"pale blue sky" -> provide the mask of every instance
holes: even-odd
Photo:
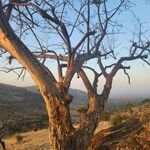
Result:
[[[128,80],[124,74],[120,72],[120,74],[118,73],[114,80],[113,89],[111,93],[111,97],[122,97],[120,96],[131,98],[137,95],[137,97],[150,97],[150,66],[148,66],[142,62],[140,61],[135,61],[137,62],[132,62],[131,69],[132,70],[128,71],[131,77],[131,85],[128,84]],[[133,1],[136,5],[137,6],[133,6],[132,10],[136,15],[144,24],[145,28],[150,29],[150,2],[147,0],[133,0]],[[122,17],[121,21],[124,25],[124,29],[123,31],[127,34],[122,35],[119,39],[120,47],[122,47],[123,50],[127,47],[130,40],[132,36],[131,30],[134,28],[135,23],[135,19],[132,14],[131,12],[125,12]],[[10,84],[18,86],[29,86],[34,84],[34,83],[28,74],[26,76],[23,82],[21,79],[17,80],[17,76],[13,73],[5,74],[7,73],[0,72],[0,82],[3,83]],[[82,82],[81,81],[74,78],[74,79],[71,86],[73,88],[85,90],[85,89]],[[0,65],[5,64],[4,60],[0,60]],[[99,83],[100,85],[101,83],[100,88],[101,89],[103,85],[103,81]],[[89,76],[91,76],[91,73],[89,73]],[[148,38],[150,39],[150,35]]]

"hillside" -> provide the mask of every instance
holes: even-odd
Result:
[[[76,89],[70,89],[69,91],[72,96],[74,96],[74,98],[71,104],[73,106],[85,104],[87,103],[87,93],[83,91]],[[29,86],[24,88],[31,92],[38,93],[39,93],[39,92],[36,86]]]
[[[142,150],[149,150],[150,146],[150,115],[149,117],[150,111],[150,103],[148,103],[141,106],[133,107],[132,110],[118,112],[122,116],[123,122],[114,127],[110,127],[109,123],[107,121],[103,122],[100,123],[97,129],[97,131],[93,139],[90,147],[89,150]],[[17,135],[14,135],[6,139],[5,139],[7,150],[19,150],[48,150],[48,131],[46,128],[45,130],[41,130],[36,132],[31,132],[19,134],[22,138],[20,142],[16,139]]]
[[[11,124],[11,129],[15,132],[25,131],[41,129],[42,128],[47,128],[48,124],[47,113],[45,109],[44,103],[43,99],[35,86],[25,87],[23,88],[10,85],[0,84],[0,121],[5,121],[9,123],[7,124]],[[80,112],[78,112],[79,109],[85,107],[87,102],[87,93],[76,89],[70,89],[70,94],[74,96],[74,98],[71,104],[71,113],[73,122],[79,121],[78,120],[79,115],[80,117]],[[115,100],[109,100],[109,102],[106,107],[106,111],[108,110],[110,111],[114,105],[119,101]],[[16,126],[17,123],[17,128]]]
[[[31,130],[35,130],[43,128],[47,128],[48,124],[47,114],[44,103],[43,99],[35,86],[22,88],[10,85],[2,84],[0,82],[0,122],[4,121],[8,123],[9,129],[11,125],[11,130],[13,130],[13,132],[27,131]],[[76,112],[77,108],[81,106],[87,102],[87,96],[85,92],[79,90],[71,89],[70,92],[74,97],[73,101],[71,105],[71,112],[73,121],[75,121],[79,115],[77,111]]]
[[[128,110],[116,112],[113,114],[111,115],[115,116],[113,115],[117,116],[116,121],[119,122],[118,124],[111,127],[107,129],[105,129],[95,134],[91,143],[91,145],[89,149],[88,150],[135,150],[150,150],[150,108],[150,99],[149,102],[145,103],[140,106],[133,107],[129,107]],[[120,121],[118,120],[121,120],[121,122]]]
[[[34,128],[35,124],[37,125],[37,128],[40,128],[40,126],[44,126],[45,122],[41,125],[39,124],[43,121],[41,120],[47,120],[47,115],[45,109],[44,103],[40,94],[31,92],[23,88],[18,87],[9,85],[1,84],[0,85],[0,119],[1,123],[3,121],[7,122],[8,126],[11,126],[11,129],[15,132],[17,132],[21,130],[26,131],[31,129]]]
[[[36,87],[30,87],[22,88],[10,85],[0,84],[0,123],[4,121],[6,122],[6,128],[10,131],[6,135],[6,144],[9,150],[26,150],[30,149],[31,150],[36,150],[34,149],[42,150],[48,150],[48,130],[44,129],[43,131],[39,129],[47,128],[48,124],[47,118],[47,114],[45,108],[44,103]],[[108,145],[110,150],[116,150],[109,147],[116,147],[117,142],[120,148],[123,145],[134,145],[135,139],[136,134],[136,143],[139,139],[140,141],[137,145],[143,146],[150,142],[148,138],[150,135],[150,115],[149,117],[150,111],[150,103],[147,103],[141,106],[136,105],[136,107],[130,104],[122,104],[121,102],[118,104],[110,102],[107,106],[106,109],[103,120],[108,119],[113,112],[112,116],[113,115],[120,114],[122,121],[122,125],[116,128],[109,128],[111,124],[107,121],[102,121],[96,130],[95,135],[91,144],[92,150],[97,149],[102,145],[105,147]],[[78,116],[82,113],[78,111],[80,107],[83,108],[83,104],[86,104],[87,100],[87,96],[85,92],[78,90],[70,89],[70,94],[74,96],[73,104],[72,102],[71,107],[72,121],[77,121]],[[21,136],[21,141],[19,144],[17,137]],[[140,117],[140,122],[135,119]],[[27,133],[19,134],[21,132],[25,132]],[[14,133],[19,133],[18,135],[14,135]],[[31,130],[32,132],[27,132]],[[38,131],[34,133],[33,131]],[[106,112],[109,112],[108,115]],[[119,134],[120,136],[116,135]]]

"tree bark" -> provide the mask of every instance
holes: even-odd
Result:
[[[55,150],[87,150],[90,143],[95,130],[99,122],[99,120],[101,113],[103,110],[103,108],[101,106],[98,110],[97,108],[96,111],[91,109],[81,118],[79,128],[74,128],[72,125],[69,108],[69,103],[64,103],[67,102],[68,102],[68,98],[64,97],[60,97],[52,96],[47,93],[44,97],[45,99],[49,99],[50,100],[45,100],[50,102],[46,105],[49,118],[49,133],[50,145],[50,149]],[[97,106],[98,107],[99,103]]]
[[[71,137],[74,130],[74,129],[72,126],[71,120],[69,107],[69,103],[66,102],[69,100],[62,98],[64,97],[60,97],[49,95],[49,93],[48,93],[44,95],[44,99],[49,102],[46,105],[49,118],[49,133],[50,145],[50,149],[55,150],[69,150],[71,145],[73,144],[72,141]]]
[[[94,134],[95,130],[97,127],[100,120],[100,116],[101,116],[103,109],[103,100],[100,96],[96,95],[94,95],[89,97],[89,107],[87,113],[81,117],[79,130],[76,132],[78,132],[77,135],[77,149],[83,150],[87,150],[90,143]]]

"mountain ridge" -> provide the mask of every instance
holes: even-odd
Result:
[[[41,95],[35,86],[23,87],[19,87],[11,85],[5,84],[0,83],[0,121],[5,120],[9,122],[14,122],[15,124],[19,122],[19,127],[17,131],[21,131],[23,126],[25,129],[25,131],[29,129],[29,130],[37,128],[46,128],[48,125],[48,119],[44,101]],[[74,122],[78,121],[80,115],[79,109],[87,106],[88,97],[86,92],[78,90],[79,89],[70,89],[70,94],[74,96],[74,98],[70,106],[72,121]],[[109,100],[105,108],[106,111],[111,111],[113,105],[115,100]],[[28,125],[28,128],[24,127]],[[126,103],[128,102],[127,100]]]
[[[12,129],[16,131],[15,132],[25,131],[32,130],[38,128],[47,128],[48,124],[48,119],[44,101],[42,97],[39,92],[35,91],[37,90],[35,86],[33,91],[33,86],[32,88],[26,87],[19,87],[11,85],[8,85],[0,83],[0,122],[6,121],[9,124],[14,124]],[[72,94],[74,95],[74,99],[71,105],[71,108],[72,118],[74,121],[74,116],[77,117],[76,114],[77,109],[75,109],[81,105],[84,105],[87,101],[86,93],[78,90],[71,90]],[[14,126],[19,126],[17,127]],[[19,128],[17,129],[14,128]]]

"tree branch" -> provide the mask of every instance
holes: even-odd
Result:
[[[73,48],[74,54],[75,52],[83,43],[86,39],[87,38],[91,35],[94,35],[96,33],[95,29],[94,31],[86,33],[80,41],[80,42]]]
[[[136,56],[122,57],[120,58],[112,70],[110,74],[113,76],[115,76],[115,75],[120,68],[122,67],[122,63],[126,61],[130,61],[138,59],[147,59],[148,57],[148,55],[138,55]]]
[[[57,60],[57,59],[56,55],[49,54],[45,53],[37,52],[33,52],[35,55],[35,57],[40,58],[45,58]],[[68,56],[64,56],[60,54],[58,57],[60,61],[68,61]]]
[[[103,65],[101,59],[101,57],[98,57],[98,63],[103,75],[104,75],[105,79],[107,77],[107,73],[106,70]]]
[[[62,69],[59,59],[59,57],[56,52],[55,52],[51,50],[47,50],[48,53],[53,53],[56,57],[58,68],[58,72],[59,82],[62,82],[63,78]]]
[[[78,72],[78,73],[81,77],[84,84],[88,92],[88,94],[93,95],[95,91],[94,90],[88,78],[83,69],[80,69]]]
[[[13,5],[11,4],[10,3],[7,7],[5,14],[7,21],[9,21],[13,8]]]

